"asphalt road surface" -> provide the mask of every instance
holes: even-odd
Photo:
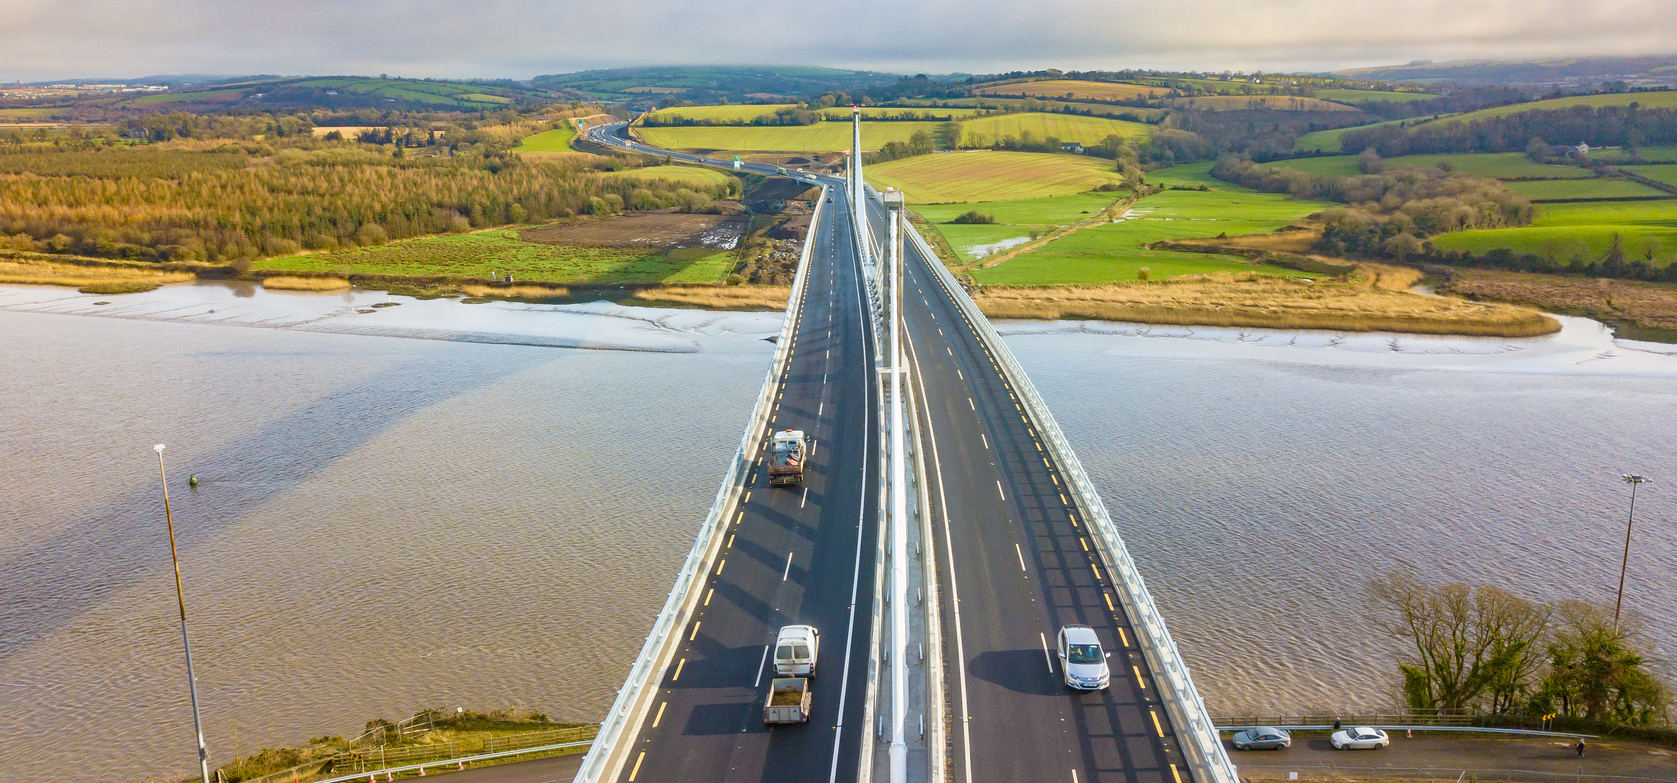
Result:
[[[770,487],[763,472],[761,449],[754,457],[752,481],[741,510],[729,523],[726,544],[707,579],[699,612],[682,632],[687,641],[664,676],[648,720],[640,729],[619,779],[625,781],[853,781],[865,731],[861,723],[872,596],[877,478],[872,413],[873,357],[844,194],[837,188],[812,234],[813,254],[790,362],[771,416],[771,431],[800,428],[813,442],[803,485]],[[811,720],[805,724],[767,726],[761,718],[773,669],[769,651],[781,625],[812,624],[821,634]]]
[[[925,428],[932,440],[927,449],[941,581],[945,613],[952,728],[953,779],[959,783],[998,781],[1134,781],[1184,783],[1192,778],[1133,631],[1079,511],[1066,497],[1066,484],[1016,392],[947,291],[912,243],[906,243],[907,269],[904,310]],[[1058,629],[1067,624],[1091,625],[1110,654],[1111,687],[1082,693],[1067,688],[1054,647]],[[883,216],[874,209],[877,235],[884,237]]]

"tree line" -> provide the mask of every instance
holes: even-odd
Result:
[[[381,243],[388,240],[634,209],[708,210],[728,189],[602,177],[592,167],[573,162],[530,162],[490,145],[454,157],[400,158],[376,146],[302,138],[256,142],[181,141],[131,147],[56,150],[45,144],[0,151],[0,242],[14,249],[141,260],[231,262],[258,257]]]
[[[1635,102],[1627,106],[1592,107],[1583,105],[1551,110],[1534,110],[1467,121],[1442,121],[1410,126],[1377,126],[1347,131],[1342,137],[1342,148],[1349,150],[1372,148],[1385,158],[1417,154],[1524,152],[1533,137],[1568,143],[1586,142],[1592,146],[1621,146],[1631,148],[1677,144],[1677,109],[1647,108]]]
[[[1423,252],[1423,239],[1434,235],[1472,229],[1499,228],[1529,225],[1535,212],[1530,201],[1508,190],[1501,181],[1437,168],[1406,167],[1387,170],[1380,156],[1370,150],[1359,157],[1360,176],[1319,178],[1293,168],[1264,166],[1243,158],[1224,156],[1210,171],[1215,178],[1265,192],[1285,193],[1294,197],[1343,203],[1348,207],[1322,213],[1325,227],[1317,249],[1330,255],[1363,255],[1404,260]]]
[[[1549,603],[1536,602],[1495,587],[1450,583],[1430,586],[1401,571],[1372,581],[1369,588],[1382,610],[1378,623],[1396,638],[1410,642],[1413,648],[1397,662],[1407,706],[1413,708],[1561,716],[1640,726],[1669,723],[1672,692],[1647,652],[1645,623],[1635,615],[1616,621],[1611,606],[1572,600]]]

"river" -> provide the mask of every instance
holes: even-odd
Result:
[[[766,370],[779,317],[617,307],[420,302],[375,292],[294,296],[214,284],[102,299],[50,289],[0,287],[0,396],[7,404],[0,531],[0,763],[7,780],[138,780],[191,774],[191,731],[153,443],[165,443],[209,747],[215,760],[434,707],[533,708],[559,719],[596,720],[609,704],[703,517]],[[1364,586],[1370,576],[1395,568],[1508,588],[1537,599],[1613,597],[1627,500],[1619,472],[1661,473],[1677,440],[1677,360],[1652,346],[1613,342],[1589,322],[1571,319],[1560,337],[1513,341],[1068,324],[1006,324],[1003,329],[1104,494],[1213,711],[1388,705],[1397,645],[1373,627]],[[1626,605],[1647,615],[1667,657],[1677,633],[1677,494],[1652,483],[1642,495]]]

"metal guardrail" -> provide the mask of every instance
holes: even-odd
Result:
[[[749,480],[751,463],[764,438],[779,381],[785,376],[808,277],[814,237],[828,190],[823,186],[805,241],[772,366],[768,372],[742,439],[703,525],[675,583],[619,693],[575,779],[576,783],[597,783],[614,778],[626,758],[633,738],[624,734],[641,724],[657,690],[657,684],[680,642],[679,628],[684,627],[697,601],[706,574],[727,529],[726,520],[733,511]]]
[[[1168,630],[1102,501],[1050,411],[1025,372],[995,330],[912,224],[906,224],[907,233],[954,300],[967,316],[1008,377],[1041,432],[1068,483],[1067,487],[1088,521],[1137,635],[1139,644],[1161,688],[1161,701],[1183,741],[1183,749],[1195,780],[1201,783],[1236,783],[1239,779]]]
[[[570,749],[593,745],[592,741],[582,741],[518,749],[424,762],[357,773],[325,779],[314,783],[349,783],[353,781],[371,781],[378,775],[392,776],[403,773],[418,771],[422,772],[426,768],[445,768],[522,755]]]
[[[1274,780],[1289,779],[1362,780],[1420,780],[1447,783],[1469,779],[1476,781],[1506,781],[1510,783],[1594,783],[1625,783],[1631,781],[1642,783],[1677,783],[1677,777],[1660,778],[1582,773],[1581,768],[1576,772],[1559,772],[1462,768],[1366,767],[1311,765],[1254,765],[1243,765],[1244,771],[1261,770],[1266,772],[1247,775],[1253,779]]]
[[[1480,733],[1527,736],[1571,738],[1595,738],[1600,735],[1507,728],[1464,726],[1410,725],[1373,722],[1347,723],[1343,726],[1364,726],[1389,731],[1422,731]],[[1335,731],[1333,724],[1304,724],[1262,723],[1249,724],[1218,725],[1218,732],[1236,732],[1260,726],[1291,731]]]

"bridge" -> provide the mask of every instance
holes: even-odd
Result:
[[[1103,503],[1029,379],[990,325],[903,213],[903,194],[876,192],[862,181],[859,115],[847,171],[840,177],[650,148],[629,137],[625,123],[591,128],[586,137],[596,144],[678,161],[803,181],[822,190],[800,263],[775,358],[728,474],[669,597],[576,779],[582,781],[955,781],[1160,781],[1164,783],[1233,783],[1238,779],[1182,661]],[[807,724],[769,727],[761,719],[776,630],[793,623],[814,625],[823,633],[811,720]],[[1067,623],[1092,626],[1110,655],[1111,687],[1081,694],[1064,687],[1053,640]],[[803,485],[770,488],[761,470],[767,435],[786,427],[809,432],[814,446]]]

